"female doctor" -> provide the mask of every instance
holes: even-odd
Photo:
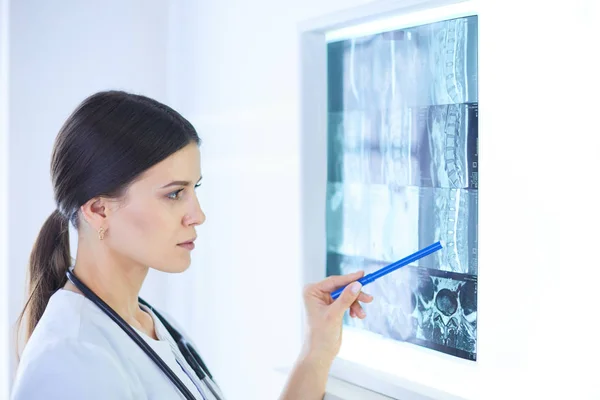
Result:
[[[83,101],[67,120],[57,136],[51,162],[51,173],[57,207],[42,227],[30,257],[28,299],[20,319],[26,330],[26,344],[21,355],[12,395],[13,400],[59,399],[63,400],[180,399],[223,399],[222,393],[200,356],[181,336],[174,321],[170,321],[137,296],[150,268],[167,273],[183,272],[191,265],[190,252],[196,237],[195,228],[206,220],[195,192],[202,179],[198,135],[190,123],[173,109],[150,98],[118,91],[95,93]],[[330,366],[340,348],[343,315],[348,308],[352,317],[365,318],[360,302],[372,302],[372,297],[360,291],[358,280],[364,272],[352,274],[332,277],[305,287],[304,300],[308,324],[308,333],[302,350],[281,395],[282,400],[323,398]],[[77,256],[72,260],[69,248],[69,221],[78,230]],[[334,302],[328,294],[346,284],[343,294]]]

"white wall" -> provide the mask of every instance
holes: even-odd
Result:
[[[481,21],[480,52],[480,153],[481,157],[479,297],[480,345],[486,352],[479,352],[480,379],[472,392],[474,397],[505,398],[599,398],[600,389],[592,367],[600,355],[600,344],[588,336],[600,328],[597,318],[589,318],[588,304],[594,304],[595,283],[600,279],[599,261],[593,251],[600,222],[597,204],[592,195],[596,190],[592,183],[600,166],[598,155],[600,140],[589,119],[598,105],[595,95],[599,89],[597,47],[597,26],[600,21],[598,2],[583,0],[558,3],[511,0],[484,7]]]
[[[95,91],[112,88],[124,89],[149,95],[163,101],[167,98],[167,62],[168,2],[158,0],[144,0],[89,2],[66,0],[51,2],[40,0],[10,1],[9,106],[9,130],[8,219],[10,230],[8,243],[9,253],[8,279],[10,286],[9,319],[13,324],[21,310],[24,295],[26,266],[33,242],[43,223],[55,207],[49,174],[50,154],[54,139],[62,123],[78,103]],[[151,275],[147,287],[149,300],[162,304],[161,292],[151,290],[159,284]],[[14,350],[11,349],[11,372],[14,367]]]
[[[8,181],[8,28],[8,0],[0,0],[0,293],[5,295],[0,295],[0,389],[0,400],[8,396],[7,389],[9,385],[9,357],[10,351],[9,344],[9,324],[8,313],[9,309],[7,299],[9,285],[8,278]]]

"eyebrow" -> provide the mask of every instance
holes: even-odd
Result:
[[[175,186],[187,186],[191,184],[191,182],[189,181],[173,181],[162,187],[160,188],[162,189]],[[201,176],[197,183],[200,183],[202,180],[202,176]]]

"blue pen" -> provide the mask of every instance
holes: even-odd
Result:
[[[376,280],[389,273],[418,260],[443,248],[442,242],[439,241],[420,250],[409,256],[384,267],[363,277],[358,280],[363,286]],[[340,296],[345,287],[342,287],[331,293],[331,297],[335,300]]]

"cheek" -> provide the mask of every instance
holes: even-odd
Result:
[[[146,234],[151,235],[155,234],[160,231],[161,221],[161,215],[151,211],[149,208],[134,208],[129,211],[126,221],[132,231],[137,232],[142,235]]]
[[[121,211],[115,229],[116,246],[126,253],[136,258],[145,258],[148,256],[159,256],[170,245],[173,240],[174,225],[173,218],[169,213],[159,207],[155,207],[148,205],[131,205]]]

